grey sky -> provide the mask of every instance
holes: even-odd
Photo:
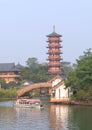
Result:
[[[25,64],[27,59],[33,57],[39,58],[38,59],[38,61],[42,63],[42,62],[46,62],[47,56],[47,47],[46,49],[47,43],[47,39],[46,35],[52,33],[53,29],[53,25],[55,25],[56,29],[55,29],[57,33],[63,35],[62,40],[63,40],[62,45],[63,46],[62,50],[63,54],[62,55],[63,61],[69,61],[73,63],[74,63],[77,58],[81,55],[82,55],[85,50],[92,47],[92,0],[0,0],[0,53],[0,62],[14,62],[16,63],[20,62],[20,64]]]

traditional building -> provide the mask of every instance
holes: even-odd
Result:
[[[57,76],[53,78],[50,82],[52,83],[52,87],[49,91],[50,96],[51,94],[50,98],[50,102],[56,103],[54,102],[61,103],[59,102],[64,103],[69,103],[70,97],[70,92],[69,88],[66,88],[64,81],[65,79],[61,76],[57,75]]]
[[[50,61],[48,63],[48,73],[54,75],[61,74],[62,73],[61,68],[61,64],[60,60],[61,62],[61,58],[60,54],[62,53],[60,49],[62,47],[60,43],[61,41],[60,37],[62,37],[62,35],[56,33],[55,31],[55,27],[53,27],[53,32],[51,34],[47,35],[48,39],[47,41],[48,43],[47,49],[48,47],[48,54],[47,52],[48,56],[48,59],[46,60]]]
[[[5,79],[6,83],[8,83],[12,81],[17,82],[20,76],[20,73],[19,66],[20,68],[19,64],[15,66],[15,64],[13,63],[0,63],[0,78],[1,78]]]

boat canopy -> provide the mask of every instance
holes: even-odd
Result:
[[[19,102],[28,102],[32,103],[39,102],[40,103],[41,102],[40,99],[19,99]]]

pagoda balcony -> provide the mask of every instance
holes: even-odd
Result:
[[[48,41],[60,41],[61,40],[60,37],[50,37],[49,36]]]
[[[61,66],[61,63],[57,63],[51,64],[53,63],[48,63],[48,66],[57,67]]]
[[[54,47],[58,48],[62,48],[62,46],[61,45],[57,43],[58,44],[55,43],[51,43],[53,44],[48,44],[47,48],[54,48],[52,47],[56,48]]]
[[[59,56],[49,56],[47,60],[51,61],[55,60],[58,61],[63,59],[58,55]]]
[[[56,72],[56,71],[61,72],[61,69],[57,69],[53,68],[52,70],[51,68],[47,71],[51,71]]]
[[[51,50],[48,50],[48,53],[46,54],[62,54],[61,50],[55,49]]]
[[[53,55],[55,56],[51,55],[47,57],[49,58],[47,59],[61,59],[61,56],[59,55]]]
[[[60,68],[52,67],[48,69],[50,70],[48,71],[61,71],[61,69]]]
[[[49,64],[60,64],[62,62],[58,61],[53,61],[49,62]]]

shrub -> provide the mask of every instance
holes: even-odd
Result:
[[[8,89],[0,89],[0,98],[15,98],[17,93],[16,94],[16,89],[15,88],[12,88]]]

